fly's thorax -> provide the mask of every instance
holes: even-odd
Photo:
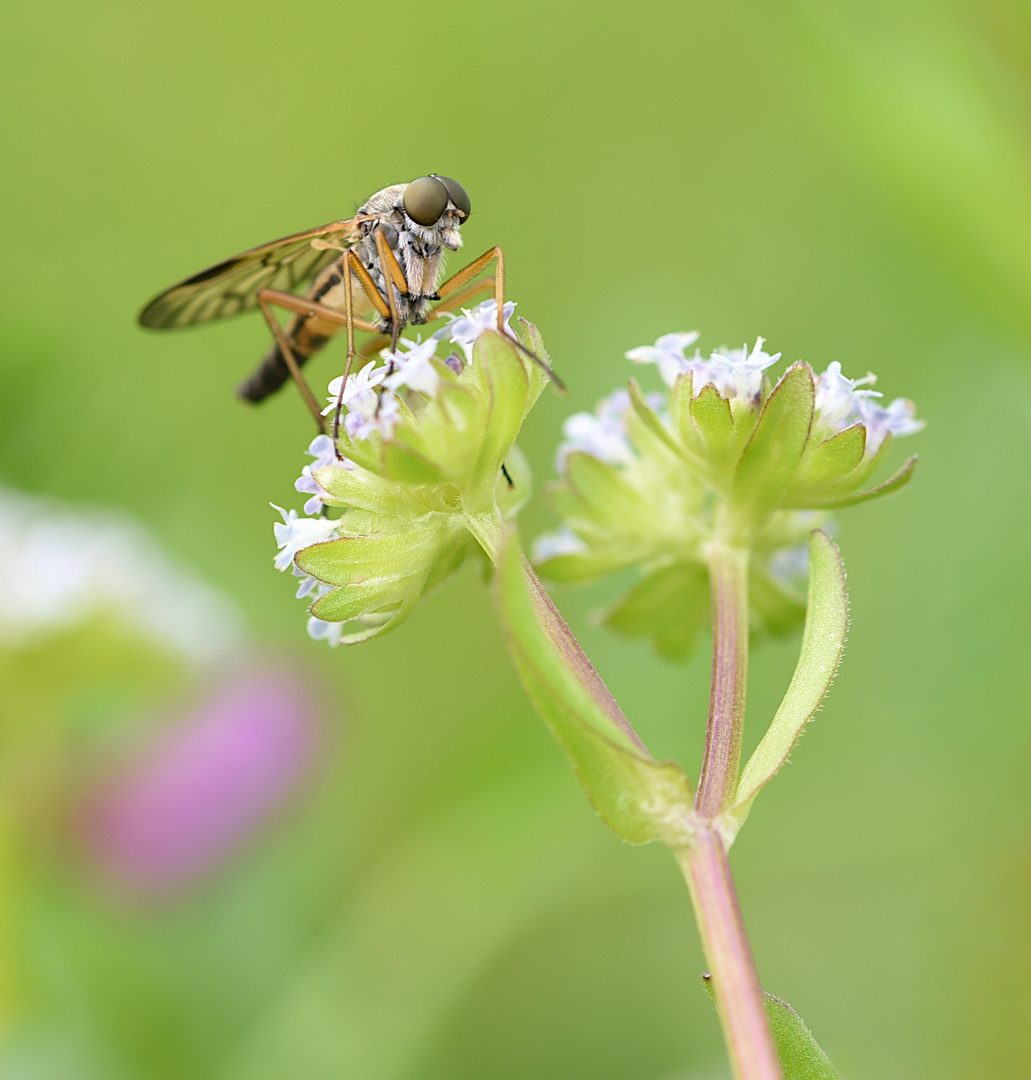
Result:
[[[405,192],[409,185],[403,184],[385,188],[371,196],[358,211],[360,239],[354,248],[382,297],[388,297],[387,277],[381,265],[375,235],[380,231],[400,265],[408,287],[407,298],[396,290],[394,297],[400,324],[426,322],[431,312],[431,301],[443,276],[447,253],[461,247],[462,239],[460,231],[463,215],[450,199],[440,218],[431,225],[421,225],[410,217],[405,208]]]

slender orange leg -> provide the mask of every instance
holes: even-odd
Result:
[[[504,256],[501,248],[495,246],[452,276],[439,287],[436,296],[443,301],[452,294],[461,290],[493,260],[497,261],[493,280],[497,314],[497,331],[504,334]],[[516,347],[547,374],[560,392],[565,393],[566,389],[565,385],[546,361],[537,356],[513,336],[512,340]]]
[[[276,341],[292,377],[315,420],[320,434],[326,431],[319,407],[309,386],[304,378],[285,334],[270,308],[270,300],[259,292],[258,301],[261,310]]]
[[[348,333],[348,375],[354,354],[354,327],[375,333],[380,329],[374,324],[353,315],[350,270],[354,270],[370,300],[385,317],[389,317],[390,312],[370,276],[352,251],[345,253],[345,294],[347,311],[342,313],[326,305],[278,290],[264,289],[258,292],[259,305],[278,345],[292,377],[298,387],[307,406],[314,416],[320,433],[324,433],[325,427],[321,412],[310,388],[303,376],[286,335],[270,309],[274,305],[303,316],[317,318],[346,328]]]
[[[485,290],[489,290],[493,296],[495,283],[493,278],[489,278],[473,282],[449,294],[448,298],[439,302],[433,309],[430,315],[430,320],[459,308],[468,300]]]
[[[390,310],[391,330],[391,351],[395,351],[402,327],[392,284],[406,300],[409,294],[409,288],[406,278],[389,245],[382,229],[377,229],[374,234],[380,265],[384,278],[385,289]]]

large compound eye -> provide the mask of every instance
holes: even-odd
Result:
[[[443,180],[433,176],[425,176],[416,179],[407,185],[403,197],[403,205],[408,216],[417,224],[428,227],[437,223],[447,208],[449,192]]]
[[[464,188],[456,181],[447,177],[436,176],[445,186],[451,201],[459,212],[460,216],[463,220],[470,215],[471,207],[470,199]]]

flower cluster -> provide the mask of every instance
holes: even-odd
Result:
[[[502,535],[504,518],[513,515],[529,494],[529,474],[514,441],[524,417],[546,383],[546,358],[536,329],[521,319],[518,331],[509,326],[515,304],[504,305],[505,334],[497,333],[497,305],[491,300],[454,318],[425,342],[403,339],[398,348],[329,383],[326,410],[334,435],[318,435],[307,451],[314,459],[294,485],[309,496],[303,516],[279,508],[284,521],[275,525],[278,570],[290,569],[302,579],[296,595],[312,598],[309,633],[332,644],[357,642],[396,626],[422,595],[448,577],[472,552],[494,558]],[[329,508],[340,508],[339,517],[328,517]]]
[[[555,464],[562,479],[548,494],[563,523],[556,532],[537,539],[533,556],[542,574],[556,581],[587,581],[634,566],[643,574],[628,594],[605,614],[606,623],[628,634],[650,637],[661,653],[679,658],[689,654],[708,614],[708,556],[715,543],[749,550],[751,615],[754,630],[779,632],[791,629],[804,615],[805,540],[812,529],[824,523],[827,511],[896,490],[910,478],[915,458],[879,487],[861,490],[882,461],[893,439],[921,429],[910,402],[898,399],[882,407],[871,376],[847,380],[836,361],[818,376],[805,364],[794,364],[774,387],[765,372],[781,357],[764,352],[761,337],[752,348],[686,354],[699,335],[680,332],[626,354],[632,362],[655,365],[669,392],[644,395],[634,382],[600,402],[594,413],[580,413],[566,420]]]

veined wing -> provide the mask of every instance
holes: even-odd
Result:
[[[288,292],[301,282],[313,276],[339,256],[337,248],[313,247],[311,241],[321,239],[342,248],[351,247],[358,235],[357,218],[335,222],[273,241],[247,251],[198,273],[164,291],[149,302],[139,315],[140,324],[152,328],[170,328],[196,324],[234,315],[258,307],[257,293],[264,287]]]

